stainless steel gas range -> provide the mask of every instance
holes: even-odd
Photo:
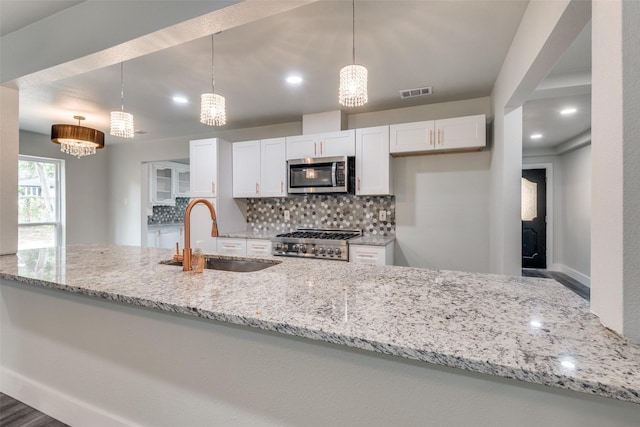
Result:
[[[302,257],[326,259],[348,261],[349,255],[347,240],[351,239],[362,235],[362,231],[355,229],[299,229],[296,231],[287,233],[279,234],[272,240],[272,254],[282,256]]]

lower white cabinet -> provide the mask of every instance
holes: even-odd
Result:
[[[237,256],[241,255],[260,256],[271,256],[271,240],[255,239],[233,238],[217,238],[217,252],[227,255],[233,255]]]
[[[246,239],[246,254],[254,256],[271,256],[271,241],[267,240],[251,239]]]
[[[381,265],[393,265],[394,253],[394,244],[393,242],[383,246],[355,245],[349,245],[349,262],[354,263]]]
[[[217,252],[227,255],[246,255],[247,252],[246,247],[246,239],[230,238],[217,238]]]
[[[149,229],[147,235],[147,247],[168,248],[174,248],[177,241],[182,248],[184,239],[183,228],[182,226],[167,226],[165,227],[161,227]]]

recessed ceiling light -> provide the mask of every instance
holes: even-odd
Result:
[[[534,133],[536,134],[531,134],[530,137],[532,139],[538,139],[542,138],[543,135],[539,133]]]
[[[188,103],[188,99],[186,97],[182,96],[175,96],[171,99],[176,103],[183,104]]]
[[[572,107],[568,108],[566,108],[562,110],[561,110],[560,114],[565,115],[569,115],[573,114],[577,112],[577,109]]]
[[[297,75],[291,75],[286,77],[286,82],[290,84],[295,85],[301,84],[303,80],[301,76]]]

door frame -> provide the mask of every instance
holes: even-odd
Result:
[[[546,220],[546,260],[547,270],[551,269],[552,265],[554,265],[554,253],[553,248],[554,244],[553,235],[554,228],[553,225],[554,221],[553,188],[553,163],[538,163],[526,164],[522,163],[522,170],[537,169],[545,169],[546,183]]]

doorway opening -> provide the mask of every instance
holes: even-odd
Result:
[[[522,268],[546,269],[548,264],[547,243],[547,168],[529,168],[522,170],[522,177],[521,181],[522,191],[522,205],[521,209],[522,231]]]

